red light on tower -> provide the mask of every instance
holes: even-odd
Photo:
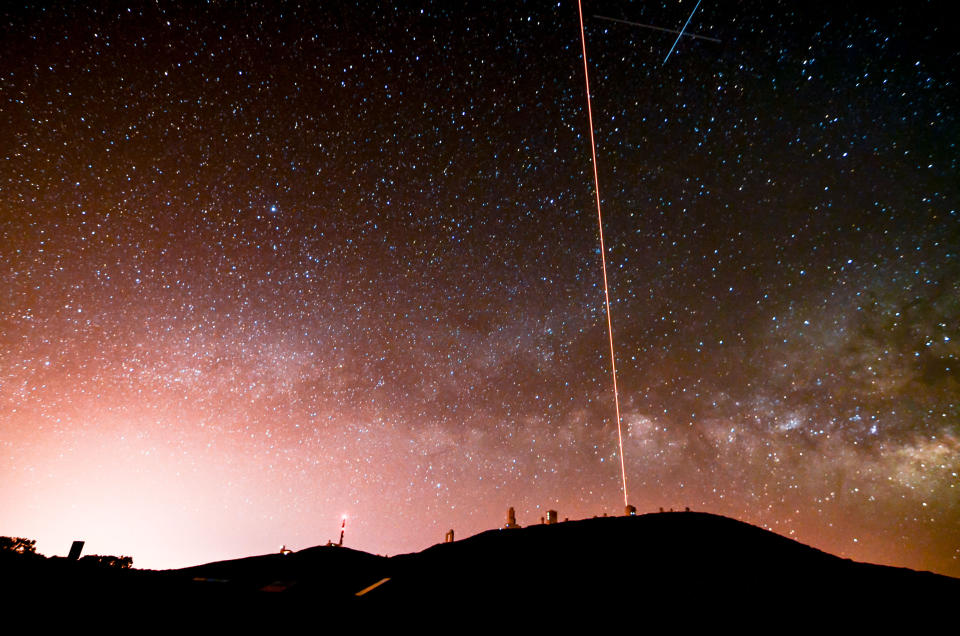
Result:
[[[341,530],[339,539],[336,543],[330,539],[326,545],[329,547],[342,547],[344,538],[346,519],[347,521],[347,514],[343,514],[341,518]]]

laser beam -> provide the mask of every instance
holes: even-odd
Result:
[[[628,500],[626,480],[621,419],[618,393],[614,343],[605,252],[599,183],[597,164],[596,145],[595,141],[587,57],[583,19],[582,0],[578,0],[579,21],[583,61],[589,127],[592,157],[592,164],[595,187],[595,199],[598,218],[601,259],[604,287],[605,304],[609,341],[611,366],[617,426],[624,501],[625,506],[629,505]]]

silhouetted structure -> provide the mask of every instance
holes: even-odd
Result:
[[[331,539],[327,544],[328,547],[342,547],[344,538],[346,517],[345,515],[342,520],[341,529],[339,540],[336,544]]]
[[[625,508],[625,516],[636,516],[637,510],[635,506],[627,504]]]
[[[72,542],[72,544],[69,553],[67,557],[68,560],[76,561],[80,559],[81,553],[86,542],[81,540],[76,540]]]
[[[558,512],[555,510],[547,510],[546,524],[554,524],[558,523]]]
[[[445,543],[450,543],[454,542],[454,531],[455,530],[451,529],[446,533],[445,538]]]
[[[520,526],[516,522],[515,511],[513,507],[509,507],[507,514],[507,522],[504,527],[506,529],[519,528]]]

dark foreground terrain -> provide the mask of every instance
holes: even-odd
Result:
[[[273,554],[166,571],[104,569],[58,559],[4,559],[0,564],[0,583],[7,598],[27,595],[47,599],[52,606],[75,599],[159,616],[186,609],[240,619],[248,614],[279,611],[285,616],[333,617],[359,619],[375,617],[428,622],[440,612],[467,622],[519,617],[560,624],[567,618],[617,617],[637,621],[667,617],[674,621],[747,624],[752,620],[818,620],[926,617],[948,611],[960,597],[960,579],[904,569],[859,563],[838,558],[767,531],[731,519],[708,514],[688,512],[591,519],[508,530],[492,530],[461,541],[437,545],[416,554],[382,557],[339,547],[316,547],[285,555]]]

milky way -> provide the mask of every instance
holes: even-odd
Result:
[[[345,545],[377,553],[413,552],[439,541],[450,527],[461,537],[500,525],[510,505],[521,523],[535,523],[551,507],[570,519],[623,511],[576,3],[517,2],[447,8],[448,4],[191,3],[3,9],[0,34],[0,534],[34,537],[41,552],[63,555],[72,539],[85,539],[91,552],[132,555],[140,567],[169,567],[325,543],[348,514]],[[631,502],[642,512],[687,506],[740,518],[843,556],[960,575],[960,258],[956,32],[941,19],[942,1],[879,8],[876,3],[702,2],[686,31],[713,39],[682,38],[664,65],[674,35],[593,16],[680,29],[694,5],[592,1],[584,6]]]

